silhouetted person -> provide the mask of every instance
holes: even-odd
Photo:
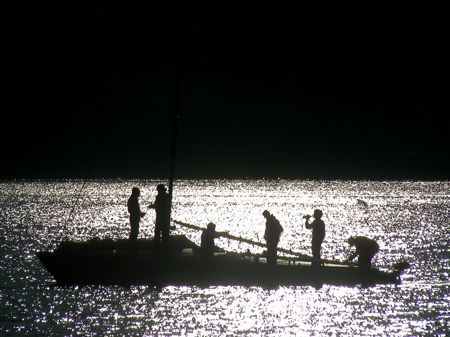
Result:
[[[201,238],[201,255],[206,256],[213,256],[214,254],[214,250],[215,246],[214,239],[224,234],[226,232],[216,232],[214,223],[210,223],[206,226],[208,227],[202,231]]]
[[[277,258],[277,248],[283,228],[279,222],[269,211],[265,210],[262,215],[266,218],[266,225],[265,229],[264,238],[266,240],[267,248],[267,264],[276,264]]]
[[[325,236],[325,225],[321,218],[323,214],[321,210],[317,209],[313,213],[314,221],[309,223],[310,216],[308,215],[303,217],[306,219],[305,224],[306,229],[312,229],[312,255],[313,259],[312,261],[312,265],[316,266],[321,264],[321,246]]]
[[[157,189],[158,193],[153,204],[152,204],[147,207],[155,209],[156,212],[155,229],[154,237],[156,250],[158,250],[161,243],[164,249],[168,247],[170,224],[170,211],[171,203],[169,194],[167,192],[166,187],[162,184],[158,184]]]
[[[140,220],[146,213],[141,212],[139,203],[140,191],[139,187],[132,187],[132,193],[128,200],[127,205],[128,211],[130,215],[130,223],[131,229],[129,239],[133,241],[137,239],[139,231],[139,226]]]
[[[365,269],[371,269],[371,262],[374,256],[379,250],[379,246],[375,240],[362,236],[357,236],[355,237],[350,237],[347,241],[350,246],[354,246],[356,250],[346,261],[349,262],[353,260],[358,255],[358,267]]]

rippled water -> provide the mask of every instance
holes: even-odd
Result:
[[[88,239],[94,237],[127,238],[129,229],[126,202],[133,185],[141,187],[141,205],[146,205],[155,198],[157,181],[112,181],[77,181],[28,181],[0,182],[0,336],[7,336],[250,336],[394,336],[449,335],[450,255],[449,251],[450,231],[450,182],[386,182],[250,180],[179,181],[175,183],[173,219],[204,226],[210,221],[216,223],[217,230],[261,241],[264,231],[263,209],[268,209],[280,220],[285,229],[279,246],[310,254],[311,232],[305,229],[301,217],[317,208],[323,209],[327,233],[323,246],[323,258],[343,259],[351,252],[345,242],[350,235],[365,235],[378,239],[380,250],[373,263],[381,269],[388,269],[399,260],[409,260],[413,266],[405,272],[401,285],[381,285],[369,288],[324,286],[318,289],[309,286],[283,287],[268,289],[256,287],[163,287],[135,287],[127,288],[111,286],[58,287],[34,255],[37,251],[51,249],[62,239]],[[216,244],[229,250],[258,252],[258,248],[220,238]],[[153,230],[154,214],[150,210],[142,222],[140,237],[149,237]],[[198,244],[199,232],[179,228],[174,232],[185,234]],[[358,197],[369,203],[367,208],[357,204]]]

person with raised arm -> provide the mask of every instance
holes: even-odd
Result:
[[[321,246],[323,241],[325,237],[325,224],[322,219],[323,212],[319,209],[315,209],[313,216],[314,220],[309,224],[310,215],[306,215],[303,217],[305,220],[305,227],[308,229],[312,229],[312,266],[319,266],[321,263]]]

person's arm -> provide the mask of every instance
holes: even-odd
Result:
[[[303,219],[305,219],[305,226],[307,229],[311,229],[312,228],[312,224],[309,224],[309,220],[311,217],[311,215],[305,215],[304,214]]]
[[[305,223],[305,227],[308,229],[312,229],[314,227],[315,221],[315,219],[313,222],[309,223],[309,219],[306,219]]]
[[[147,213],[142,212],[140,208],[140,205],[138,201],[136,201],[135,208],[135,213],[136,215],[139,214],[141,218]]]
[[[136,216],[140,215],[141,211],[140,210],[139,202],[136,200],[132,200],[132,201],[128,203],[128,210],[131,216]]]

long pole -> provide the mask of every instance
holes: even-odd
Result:
[[[220,236],[233,240],[264,248],[268,246],[260,242],[255,241],[240,237],[229,234],[225,232],[220,232]],[[282,248],[277,247],[277,251],[281,253],[298,257],[298,260],[303,261],[308,261],[306,262],[312,261],[312,257],[308,255]],[[196,230],[201,231],[205,229],[205,228],[196,225],[190,224],[180,221],[174,220],[174,223],[187,228]],[[334,260],[322,259],[322,262],[330,264],[349,266],[348,265],[354,266],[354,263],[350,263],[338,261]]]
[[[268,247],[267,246],[266,244],[241,237],[232,235],[225,232],[220,232],[220,236],[233,240],[264,248]],[[305,254],[300,253],[290,250],[281,248],[277,248],[277,251],[290,255],[293,255],[301,258],[307,260],[311,260],[312,258]],[[206,229],[199,226],[182,222],[180,221],[174,220],[174,224],[175,223],[184,227],[200,231]]]

